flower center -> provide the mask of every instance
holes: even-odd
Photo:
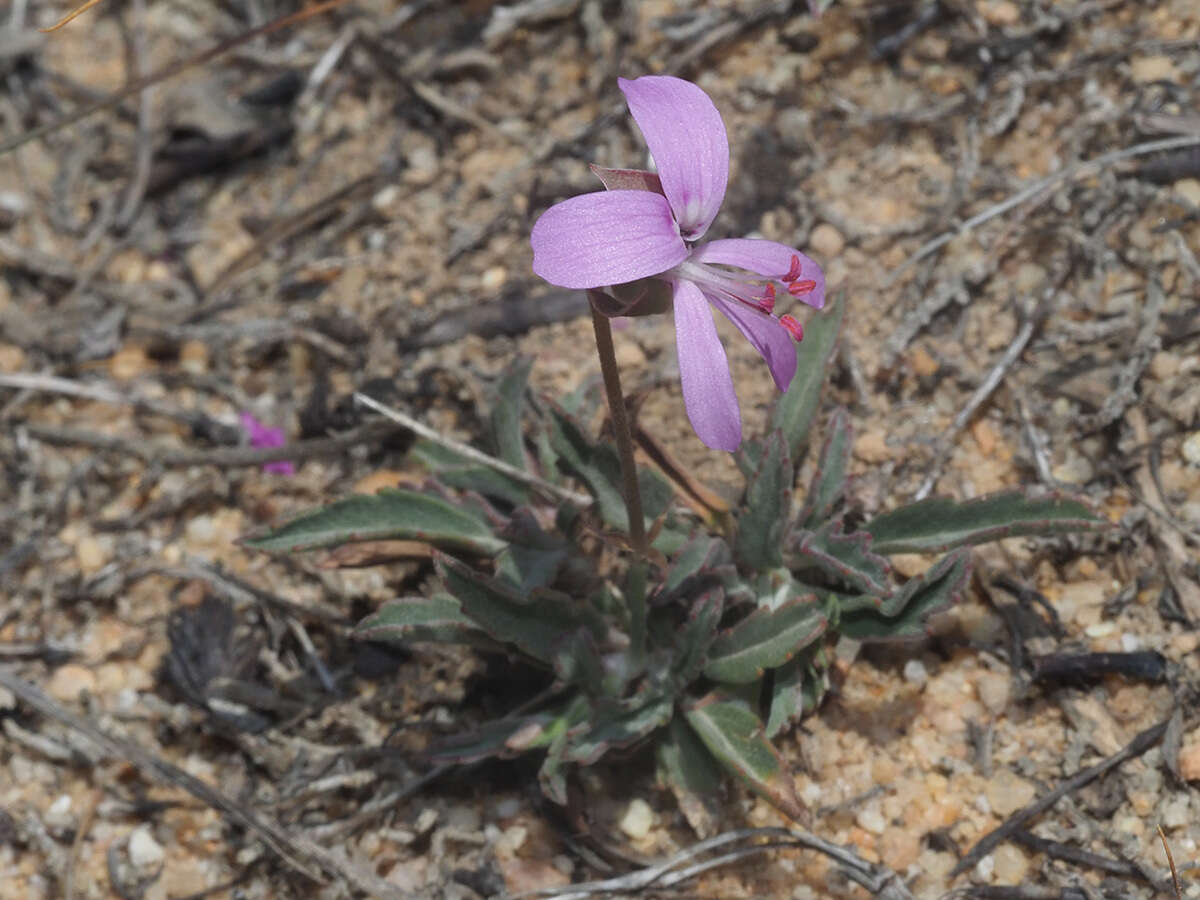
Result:
[[[738,303],[760,313],[776,318],[774,314],[778,287],[793,297],[801,297],[816,289],[816,281],[799,279],[801,265],[799,257],[794,255],[788,272],[780,278],[771,278],[708,264],[686,260],[674,268],[673,272],[697,284],[705,293]],[[789,314],[775,319],[797,342],[803,338],[803,329],[799,322]]]

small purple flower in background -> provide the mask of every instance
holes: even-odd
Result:
[[[267,426],[260,422],[250,412],[242,412],[239,417],[240,421],[248,436],[252,447],[257,448],[269,448],[282,447],[286,445],[286,439],[283,429]],[[264,464],[263,471],[271,474],[294,475],[296,470],[294,465],[291,461],[281,460]]]
[[[657,166],[657,174],[625,172],[620,186],[632,185],[639,174],[645,189],[618,189],[576,196],[549,208],[534,225],[531,236],[534,272],[550,283],[570,289],[603,289],[651,277],[667,282],[671,286],[682,392],[690,422],[703,443],[714,449],[735,451],[741,442],[740,411],[727,360],[709,308],[710,304],[727,317],[764,358],[779,390],[787,390],[798,366],[792,340],[800,340],[804,332],[794,317],[773,315],[777,288],[817,309],[824,305],[824,275],[817,264],[795,249],[764,239],[723,239],[696,245],[720,209],[728,181],[729,146],[723,120],[709,97],[695,84],[670,76],[647,76],[618,82]]]

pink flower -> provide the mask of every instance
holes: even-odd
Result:
[[[818,309],[824,305],[824,275],[816,263],[792,247],[762,239],[723,239],[696,245],[720,209],[728,180],[729,147],[723,120],[709,97],[695,84],[669,76],[647,76],[618,81],[657,166],[657,176],[639,172],[647,189],[619,189],[576,196],[551,207],[536,222],[531,233],[534,271],[550,283],[570,289],[602,289],[651,277],[670,284],[682,390],[689,419],[699,438],[711,448],[734,451],[741,442],[740,410],[724,351],[709,306],[715,307],[732,322],[763,357],[779,390],[787,390],[798,365],[792,339],[802,338],[801,326],[793,317],[773,315],[777,288]],[[622,186],[638,180],[625,177]]]
[[[286,438],[282,428],[269,427],[260,422],[250,412],[242,412],[239,417],[241,423],[249,437],[251,446],[255,448],[269,448],[282,447],[286,445]],[[274,474],[292,475],[296,472],[294,463],[286,460],[264,463],[262,471]]]

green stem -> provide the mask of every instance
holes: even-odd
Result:
[[[611,327],[607,318],[598,313],[593,306],[591,312],[596,342],[620,463],[623,485],[623,494],[628,515],[630,539],[633,550],[640,560],[646,559],[648,548],[643,511],[634,458],[634,446],[624,401],[614,349]]]

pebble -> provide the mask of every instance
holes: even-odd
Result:
[[[1026,855],[1019,847],[1006,843],[997,848],[992,855],[994,862],[994,874],[997,882],[1008,885],[1019,885],[1025,882],[1030,866],[1030,862]]]
[[[924,664],[918,659],[910,659],[905,664],[903,668],[903,678],[910,683],[920,686],[924,685],[928,680],[928,672]]]
[[[110,560],[111,541],[104,541],[92,535],[85,535],[77,542],[75,550],[76,560],[82,573],[86,576],[93,575],[104,567]]]
[[[1200,781],[1200,727],[1192,731],[1183,739],[1179,754],[1179,765],[1180,775],[1183,780],[1193,782]]]
[[[22,348],[13,344],[0,344],[0,372],[8,374],[20,371],[25,367],[26,356]],[[4,306],[0,302],[0,307]]]
[[[482,273],[480,284],[481,288],[486,291],[496,291],[503,287],[507,280],[508,276],[507,269],[503,266],[497,265],[489,268]]]
[[[1178,74],[1174,63],[1169,56],[1161,55],[1135,57],[1130,60],[1130,68],[1131,76],[1135,82],[1142,84],[1159,81],[1176,81]]]
[[[986,709],[994,715],[1000,715],[1007,707],[1010,696],[1010,680],[1008,676],[1002,673],[985,671],[978,678],[976,684],[976,690],[980,700]]]
[[[1161,811],[1161,823],[1166,828],[1179,828],[1187,826],[1193,819],[1190,810],[1190,798],[1185,794],[1180,794],[1163,804]]]
[[[900,827],[888,828],[882,835],[876,848],[883,862],[894,871],[903,872],[916,862],[921,853],[921,839],[915,829]]]
[[[883,834],[887,828],[887,823],[877,804],[870,804],[859,811],[855,822],[865,831],[878,836]]]
[[[139,345],[127,345],[121,349],[110,358],[108,366],[111,377],[119,381],[131,380],[144,374],[152,367],[145,348]]]
[[[872,463],[881,463],[891,459],[891,451],[886,443],[885,432],[881,430],[873,430],[863,434],[855,440],[853,449],[854,455],[865,462]]]
[[[1159,381],[1165,381],[1177,374],[1180,369],[1182,361],[1178,355],[1167,351],[1161,351],[1154,354],[1148,366],[1150,374]],[[1200,187],[1200,180],[1196,184]]]
[[[209,367],[209,348],[204,342],[197,340],[187,340],[181,346],[179,356],[179,365],[182,370],[192,375],[201,375],[207,372]]]
[[[1020,21],[1021,15],[1019,7],[1010,0],[995,0],[997,1],[983,4],[980,10],[983,17],[989,24],[1001,27],[1015,25]]]
[[[820,256],[827,260],[837,256],[841,253],[845,245],[845,241],[838,229],[827,223],[821,223],[812,230],[809,239],[809,246]]]
[[[1188,202],[1195,206],[1200,206],[1200,179],[1192,178],[1187,178],[1174,182],[1173,187],[1174,192]]]
[[[894,571],[907,578],[913,578],[924,574],[933,564],[936,558],[932,555],[912,553],[891,554],[890,559]]]
[[[922,346],[918,346],[909,354],[909,362],[912,369],[915,374],[921,377],[927,377],[936,373],[939,367],[938,361]]]
[[[992,810],[998,817],[1005,818],[1032,802],[1036,794],[1035,786],[1008,769],[999,769],[986,785],[986,795]]]
[[[995,859],[994,854],[989,854],[980,860],[976,865],[974,870],[976,878],[980,881],[986,883],[990,883],[995,875]]]
[[[647,802],[640,798],[635,798],[629,805],[621,819],[619,825],[620,829],[633,840],[639,840],[645,838],[649,833],[654,821],[654,812]]]
[[[55,799],[47,809],[43,816],[43,821],[47,828],[56,831],[64,831],[75,826],[75,819],[72,813],[72,798],[66,794],[62,794]]]
[[[46,686],[47,693],[56,700],[67,702],[75,702],[83,692],[95,693],[96,677],[90,669],[78,664],[67,664],[56,669]]]
[[[143,877],[157,869],[163,863],[165,856],[165,850],[153,837],[148,826],[143,825],[135,829],[129,837],[128,850],[130,861]]]
[[[1200,466],[1200,431],[1194,431],[1184,441],[1181,448],[1181,454],[1186,462],[1192,465]]]

